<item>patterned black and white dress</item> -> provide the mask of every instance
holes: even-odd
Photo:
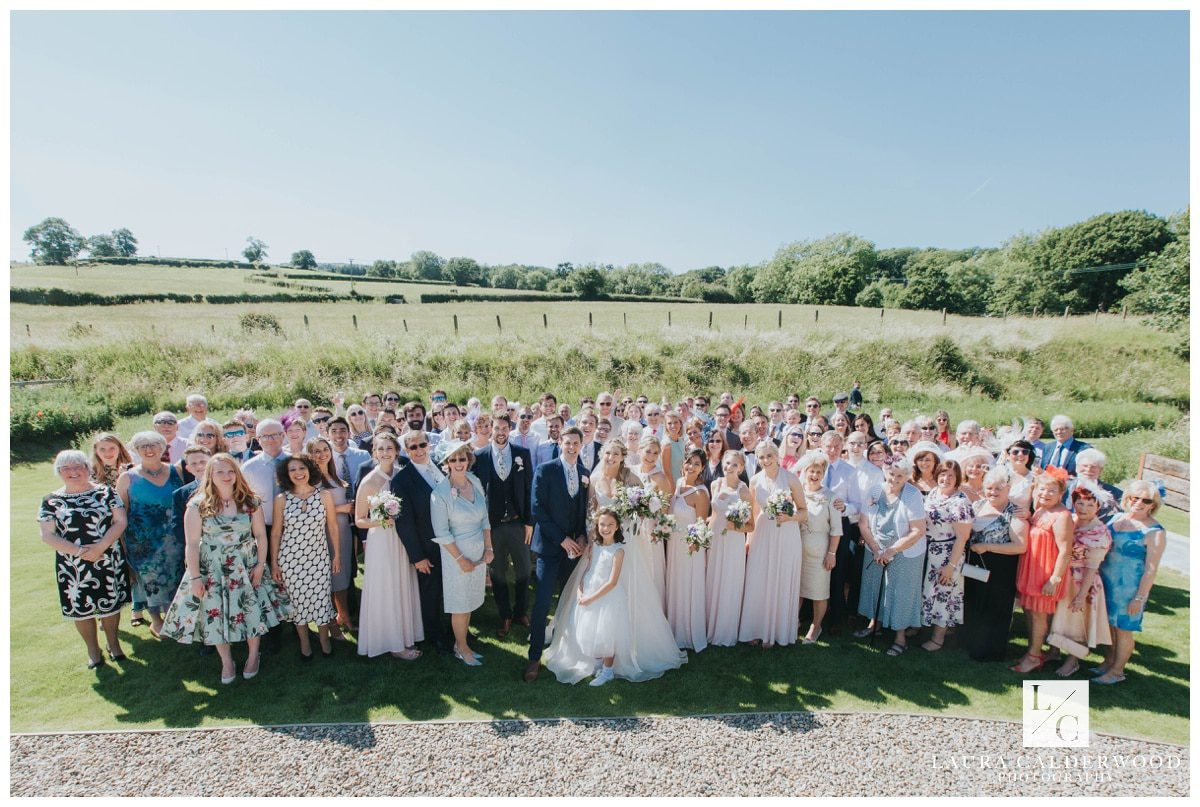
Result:
[[[56,574],[63,616],[71,621],[112,616],[131,600],[131,589],[122,542],[118,540],[95,562],[86,561],[78,557],[56,553]],[[123,507],[123,502],[112,487],[98,485],[89,490],[73,494],[57,491],[43,498],[38,515],[38,522],[54,522],[57,535],[81,547],[100,542],[111,527],[113,510]]]
[[[278,564],[283,574],[284,587],[292,606],[291,620],[297,624],[314,623],[321,625],[334,621],[335,615],[331,597],[331,559],[326,533],[326,512],[319,490],[305,500],[285,491],[284,526],[280,542]]]

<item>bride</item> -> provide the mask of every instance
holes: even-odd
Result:
[[[618,631],[613,670],[615,677],[633,681],[644,681],[659,677],[668,670],[677,668],[687,661],[686,653],[678,649],[673,633],[663,612],[661,596],[652,578],[644,550],[636,544],[645,540],[637,529],[633,517],[622,519],[621,530],[630,539],[632,551],[627,553],[622,571],[624,595],[628,597],[628,612],[632,618],[628,631]],[[579,586],[588,563],[580,562],[564,587],[555,616],[555,628],[545,664],[562,683],[576,683],[595,673],[596,659],[583,653],[573,631]],[[614,504],[620,487],[640,487],[638,476],[625,467],[626,447],[618,438],[605,443],[599,464],[590,477],[589,494],[589,513]],[[589,541],[588,554],[593,550]]]

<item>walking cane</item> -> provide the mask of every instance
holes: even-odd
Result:
[[[884,590],[886,583],[886,573],[887,569],[885,565],[880,564],[872,557],[871,563],[879,565],[881,570],[881,575],[878,595],[874,613],[873,623],[874,627],[870,636],[870,643],[871,647],[875,648],[876,637],[880,631],[879,616]]]

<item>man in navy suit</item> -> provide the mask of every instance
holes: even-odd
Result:
[[[561,455],[559,459],[542,464],[535,471],[532,493],[532,512],[536,526],[531,547],[537,555],[535,599],[530,628],[529,660],[524,672],[524,681],[531,682],[537,680],[545,638],[546,623],[551,601],[556,588],[560,590],[586,548],[586,511],[589,481],[587,471],[579,461],[579,451],[584,436],[578,428],[571,427],[563,431],[560,440]]]
[[[418,586],[425,639],[441,654],[446,655],[452,651],[444,610],[442,575],[437,565],[440,561],[440,548],[436,542],[431,519],[430,499],[432,490],[445,476],[429,458],[429,439],[423,430],[405,432],[402,439],[410,461],[396,473],[391,482],[391,492],[401,499],[401,512],[396,521],[396,530],[411,562],[418,573]]]
[[[509,443],[509,435],[512,425],[507,415],[491,415],[492,433],[490,445],[476,451],[474,470],[484,489],[487,499],[494,558],[490,568],[493,593],[501,623],[496,635],[503,639],[509,633],[513,621],[528,626],[527,606],[531,562],[529,546],[534,531],[530,497],[534,470],[530,451]],[[515,603],[510,603],[507,579],[509,563],[514,571]]]
[[[1048,442],[1043,443],[1042,457],[1040,463],[1042,469],[1051,466],[1063,468],[1072,476],[1076,476],[1076,459],[1079,453],[1091,447],[1085,442],[1074,439],[1073,435],[1074,429],[1073,422],[1068,416],[1060,414],[1051,419],[1051,430],[1055,438],[1053,443]]]

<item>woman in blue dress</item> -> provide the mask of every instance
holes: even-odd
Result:
[[[483,604],[485,596],[485,570],[494,558],[487,504],[482,485],[469,470],[476,458],[470,443],[456,441],[446,446],[443,462],[447,475],[431,492],[431,520],[436,542],[441,545],[441,560],[445,612],[450,614],[456,645],[454,655],[470,667],[481,665],[480,656],[469,647],[467,640],[471,613]]]
[[[1124,668],[1132,653],[1134,645],[1134,632],[1140,632],[1143,613],[1166,543],[1165,530],[1154,518],[1161,505],[1161,492],[1152,484],[1141,479],[1131,484],[1122,498],[1123,512],[1107,522],[1114,541],[1099,570],[1105,591],[1108,616],[1114,641],[1107,649],[1104,662],[1091,670],[1098,675],[1092,682],[1103,685],[1117,684],[1125,679]]]
[[[174,467],[162,462],[162,456],[167,447],[165,438],[155,431],[143,431],[134,435],[128,444],[140,462],[122,474],[117,480],[117,492],[126,508],[128,523],[124,536],[129,562],[134,572],[133,601],[144,604],[151,617],[151,633],[159,639],[163,624],[162,612],[169,607],[183,575],[183,547],[176,539],[173,528],[173,494],[184,482]]]

